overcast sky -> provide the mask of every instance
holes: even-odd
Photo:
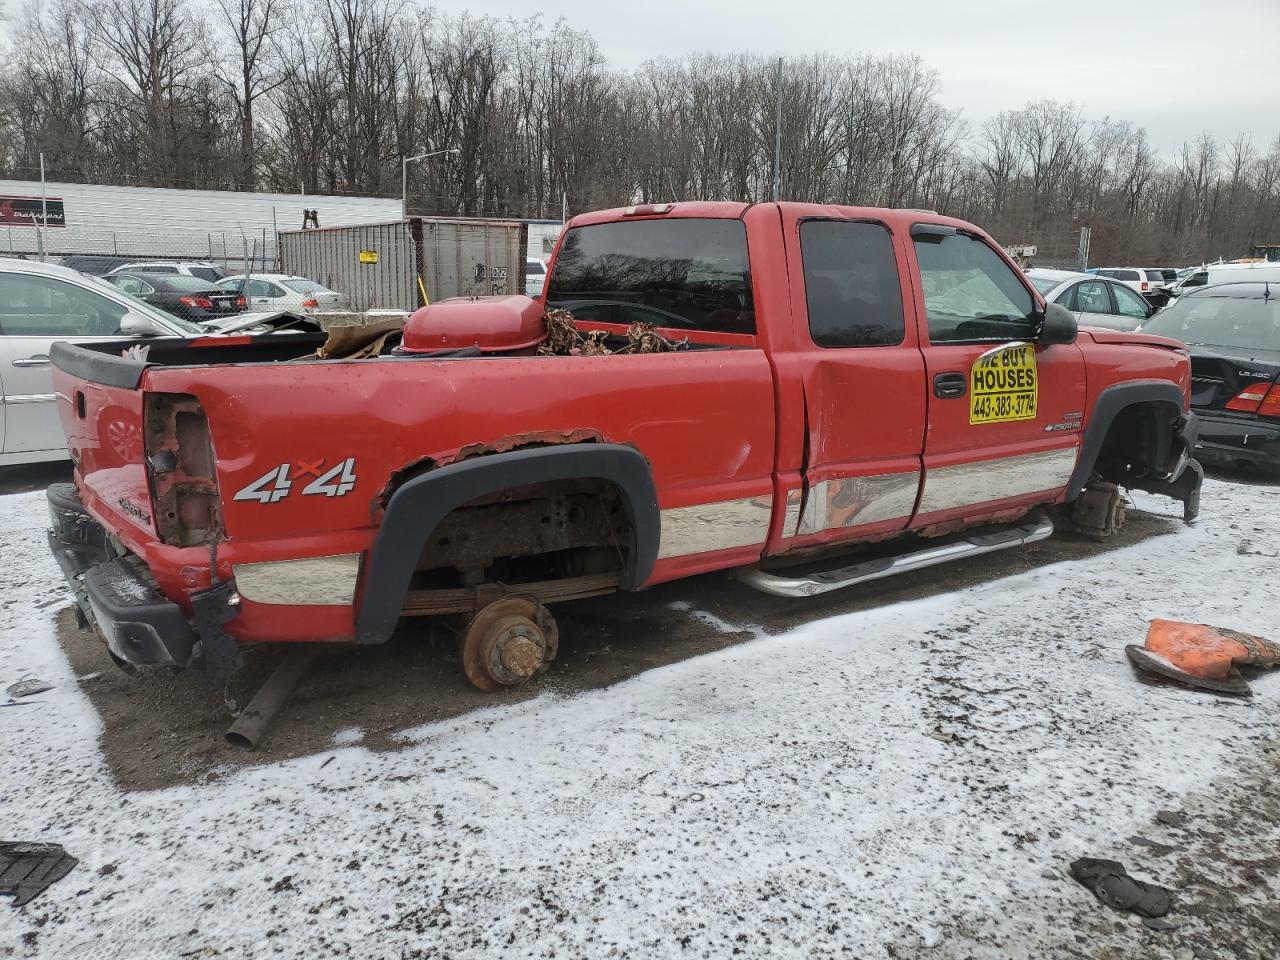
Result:
[[[1260,148],[1280,137],[1280,0],[1055,0],[1021,3],[999,0],[646,0],[632,3],[598,0],[435,0],[446,10],[523,17],[540,8],[549,21],[561,16],[592,33],[613,65],[631,68],[654,56],[677,56],[694,51],[748,51],[771,54],[874,52],[917,52],[941,74],[943,102],[961,111],[974,127],[993,114],[1043,97],[1074,101],[1090,119],[1110,116],[1144,125],[1161,154],[1169,158],[1182,142],[1207,131],[1224,140],[1248,131]]]

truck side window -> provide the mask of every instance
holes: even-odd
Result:
[[[884,226],[874,223],[831,220],[811,220],[801,223],[800,231],[809,327],[814,343],[822,347],[888,346],[902,343],[906,334],[898,271],[890,234]]]
[[[755,332],[754,306],[747,252],[745,224],[741,220],[677,218],[620,221],[576,227],[567,231],[548,281],[547,304],[574,312],[586,306],[614,305],[626,308],[627,314],[667,328],[750,334]]]
[[[1035,336],[1034,302],[1030,293],[1007,264],[986,244],[977,238],[958,233],[953,235],[916,237],[914,245],[920,272],[926,308],[929,336],[932,343],[995,340],[1031,339]]]

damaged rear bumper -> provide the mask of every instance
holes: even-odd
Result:
[[[180,606],[164,596],[141,559],[119,553],[113,547],[103,527],[85,512],[73,484],[55,484],[46,491],[52,524],[48,536],[50,548],[74,594],[80,625],[93,629],[104,640],[113,659],[121,666],[168,666],[205,670],[214,686],[224,686],[242,662],[237,643],[219,628],[238,613],[238,597],[229,581],[191,596],[194,618],[189,618]]]

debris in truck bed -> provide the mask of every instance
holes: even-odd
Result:
[[[689,339],[670,340],[658,333],[654,324],[637,321],[631,324],[626,333],[627,345],[613,350],[605,344],[610,334],[605,330],[579,331],[572,312],[562,309],[549,309],[544,316],[548,337],[538,348],[538,355],[578,355],[585,356],[669,352],[689,347]]]
[[[366,325],[346,325],[330,327],[326,341],[309,359],[357,359],[377,356],[388,347],[397,344],[405,322],[402,316]]]
[[[10,842],[0,841],[0,895],[13,895],[13,906],[22,906],[44,891],[50,885],[63,877],[78,863],[77,859],[66,854],[61,845],[52,843]]]

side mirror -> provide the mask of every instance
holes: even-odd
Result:
[[[1047,303],[1039,328],[1037,341],[1044,345],[1074,343],[1078,334],[1078,323],[1073,313],[1058,303]]]
[[[130,310],[120,319],[119,330],[122,335],[129,336],[152,336],[160,334],[151,319],[144,315]]]

